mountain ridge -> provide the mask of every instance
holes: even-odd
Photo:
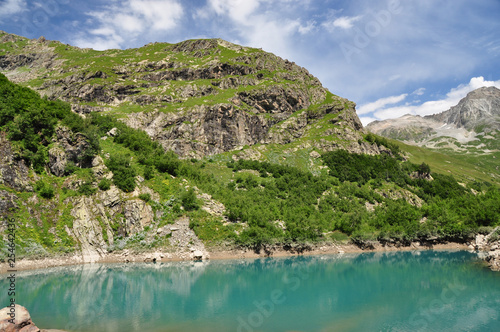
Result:
[[[485,148],[480,152],[489,153],[498,149],[494,141],[500,130],[500,90],[495,87],[483,87],[470,92],[454,106],[447,110],[437,114],[422,117],[408,114],[399,118],[373,122],[367,125],[366,130],[390,138],[399,140],[410,144],[438,149],[452,149],[456,151],[465,151],[464,145],[472,144],[476,146],[480,145]],[[482,144],[477,144],[473,141],[480,141]]]
[[[183,158],[196,158],[241,149],[246,146],[295,143],[300,147],[315,147],[322,150],[332,150],[340,147],[356,152],[377,154],[384,150],[363,140],[364,130],[355,111],[355,103],[330,93],[320,82],[305,69],[294,63],[258,49],[240,46],[218,39],[187,40],[176,44],[151,43],[137,49],[96,51],[89,49],[81,49],[42,38],[32,40],[0,32],[0,70],[13,81],[30,87],[50,98],[58,98],[71,103],[74,111],[83,115],[93,112],[111,113],[123,119],[129,126],[144,130],[167,150],[173,150]]]

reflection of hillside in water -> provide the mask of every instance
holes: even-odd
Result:
[[[125,264],[85,265],[19,273],[18,284],[23,291],[17,302],[29,308],[36,325],[78,331],[91,331],[97,328],[102,331],[136,331],[140,330],[163,331],[168,327],[175,330],[195,330],[201,328],[205,331],[236,330],[236,317],[245,317],[255,309],[254,301],[267,301],[274,290],[281,290],[286,300],[268,320],[277,324],[265,330],[313,330],[311,320],[318,326],[360,330],[369,318],[374,327],[386,328],[385,322],[394,320],[396,315],[402,330],[412,329],[407,320],[412,313],[426,310],[431,302],[439,299],[444,289],[454,300],[442,308],[440,313],[433,316],[434,324],[445,327],[452,326],[446,317],[461,321],[464,326],[472,326],[497,319],[500,306],[499,288],[491,287],[497,274],[484,274],[482,267],[471,264],[471,254],[464,252],[446,252],[425,251],[421,252],[402,252],[354,254],[201,262],[183,262],[152,264]],[[0,288],[5,285],[1,279]]]

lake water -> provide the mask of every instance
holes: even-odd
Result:
[[[16,302],[28,308],[37,327],[66,329],[74,331],[276,331],[500,331],[500,275],[485,268],[475,255],[467,252],[422,251],[414,252],[370,253],[279,258],[145,264],[101,264],[18,272]],[[2,307],[8,304],[6,275],[2,275],[0,300]]]

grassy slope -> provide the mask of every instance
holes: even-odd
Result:
[[[477,181],[488,182],[493,184],[500,185],[500,177],[493,167],[493,162],[486,165],[481,163],[481,157],[475,156],[469,156],[452,152],[445,154],[441,152],[403,143],[398,141],[391,140],[400,146],[401,150],[407,153],[410,162],[417,164],[424,162],[428,164],[434,172],[444,174],[453,175],[458,181],[466,183]]]

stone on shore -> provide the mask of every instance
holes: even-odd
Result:
[[[20,305],[16,304],[15,307],[16,308],[6,307],[0,310],[0,332],[66,332],[62,330],[58,330],[50,329],[48,330],[44,329],[40,330],[33,322],[27,309]],[[14,319],[12,318],[11,313],[15,314]],[[8,320],[13,320],[13,323]]]
[[[195,250],[193,253],[193,257],[195,260],[199,260],[203,259],[203,255],[204,256],[203,252],[199,250]]]
[[[0,331],[5,332],[15,332],[19,331],[26,332],[38,332],[41,330],[36,327],[32,321],[29,313],[26,308],[20,305],[16,304],[14,308],[6,307],[0,310]],[[10,315],[14,315],[14,318]]]

